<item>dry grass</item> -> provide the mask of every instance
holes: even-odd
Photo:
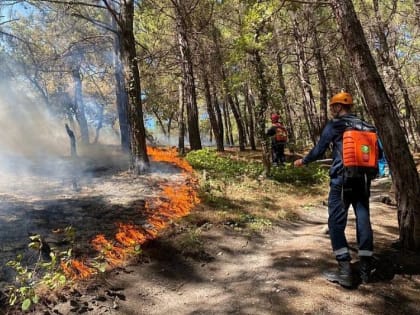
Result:
[[[213,224],[224,224],[235,225],[245,229],[263,229],[282,220],[287,220],[294,221],[299,219],[298,210],[310,206],[321,203],[325,200],[328,188],[327,185],[320,185],[316,187],[309,187],[297,189],[291,185],[279,183],[268,179],[260,180],[254,180],[245,178],[240,182],[236,182],[231,184],[214,181],[207,183],[206,188],[201,194],[201,198],[203,201],[189,217],[188,221],[199,226],[207,222]]]

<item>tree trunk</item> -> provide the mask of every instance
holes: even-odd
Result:
[[[259,102],[255,109],[256,130],[258,139],[260,140],[262,147],[262,163],[263,161],[265,175],[269,175],[271,167],[271,154],[269,145],[269,141],[265,135],[266,128],[265,121],[265,116],[268,106],[269,101],[268,96],[268,85],[266,81],[265,74],[265,66],[262,59],[259,51],[255,49],[253,52],[253,61],[255,68],[256,74],[257,84],[259,91]]]
[[[253,95],[251,90],[247,84],[244,88],[245,100],[245,101],[249,115],[249,137],[250,145],[252,150],[256,150],[255,135],[255,124],[254,113],[255,103]]]
[[[391,50],[387,36],[388,24],[382,20],[378,0],[374,0],[373,4],[375,15],[375,25],[373,28],[374,35],[378,39],[378,43],[375,46],[379,59],[379,64],[383,71],[384,79],[388,93],[392,95],[393,105],[397,108],[396,93],[398,89],[402,95],[403,101],[405,108],[405,115],[400,118],[404,124],[406,133],[408,139],[412,138],[416,151],[418,148],[416,138],[419,137],[418,131],[419,129],[415,117],[416,117],[416,113],[409,96],[406,85],[403,79],[398,66],[398,56],[392,52],[396,49]]]
[[[420,27],[420,0],[414,0],[415,8],[416,16],[417,26]]]
[[[160,129],[165,137],[167,136],[167,129],[163,121],[160,116],[157,108],[152,108],[151,110],[153,113],[156,119],[158,126],[159,124]]]
[[[128,97],[127,92],[124,85],[124,80],[123,67],[121,61],[122,60],[120,52],[121,43],[120,41],[119,34],[114,34],[114,56],[113,60],[114,64],[114,74],[116,85],[115,84],[116,90],[116,109],[117,107],[119,125],[121,146],[124,152],[129,153],[131,149],[131,145],[130,128],[128,118]],[[113,18],[113,26],[116,26],[115,20]]]
[[[236,107],[238,111],[241,122],[243,132],[244,142],[244,149],[248,142],[247,139],[249,139],[249,133],[247,128],[248,124],[247,109],[245,102],[244,102],[243,106],[241,106],[241,102],[239,100],[238,93],[234,93],[234,102]]]
[[[402,128],[399,123],[397,115],[388,96],[384,85],[378,72],[364,35],[362,27],[357,17],[351,0],[333,0],[332,4],[335,15],[344,40],[345,46],[371,115],[374,120],[381,138],[390,167],[395,186],[398,212],[400,240],[404,248],[419,251],[420,247],[420,182],[417,170]]]
[[[301,87],[303,96],[303,108],[305,116],[306,121],[308,125],[309,133],[311,140],[315,145],[320,133],[320,126],[317,113],[315,104],[311,85],[309,77],[309,70],[307,64],[306,55],[304,50],[304,46],[301,31],[300,33],[298,22],[295,14],[294,13],[293,22],[293,33],[295,41],[296,52],[298,61],[298,70],[300,82]]]
[[[179,104],[178,125],[179,130],[178,145],[178,151],[180,155],[184,155],[185,153],[185,145],[184,141],[185,137],[185,131],[184,110],[184,103],[185,105],[184,98],[184,89],[183,82],[179,83]]]
[[[232,132],[232,128],[230,120],[230,115],[229,108],[227,105],[227,103],[225,99],[222,104],[223,118],[225,126],[226,133],[225,134],[226,142],[229,146],[233,146],[234,144],[234,142]]]
[[[216,116],[217,123],[219,132],[220,140],[221,145],[222,143],[221,151],[224,151],[224,133],[223,120],[223,116],[220,108],[220,104],[217,95],[216,88],[214,88],[213,91],[213,103]],[[216,149],[219,150],[219,149],[220,148]],[[213,85],[214,87],[214,82]]]
[[[173,3],[175,8],[179,47],[181,56],[181,68],[184,81],[187,116],[188,130],[190,146],[192,150],[198,150],[202,148],[200,136],[198,111],[197,102],[195,82],[191,49],[188,37],[188,25],[186,21],[188,13],[186,11],[181,0],[174,0]]]
[[[279,53],[277,53],[277,74],[279,86],[279,91],[280,99],[284,107],[284,109],[286,120],[285,124],[287,128],[288,132],[289,143],[293,145],[288,146],[292,153],[294,153],[294,145],[296,140],[295,137],[294,125],[292,119],[292,114],[291,107],[286,95],[286,86],[283,71],[283,63],[281,57]]]
[[[89,144],[89,133],[88,126],[86,118],[82,92],[82,83],[80,71],[80,66],[77,66],[72,69],[72,76],[74,84],[74,93],[75,113],[76,119],[79,125],[82,143],[85,144]]]
[[[206,67],[207,61],[205,57],[203,52],[201,52],[200,57],[201,78],[204,86],[204,94],[206,102],[207,112],[208,112],[211,129],[215,137],[216,143],[217,151],[224,151],[223,142],[223,136],[220,132],[218,123],[214,108],[213,107],[213,102],[211,94],[209,79],[209,74]]]
[[[95,137],[93,143],[96,144],[98,142],[99,138],[100,131],[103,126],[103,121],[104,105],[101,105],[100,108],[99,118],[97,124],[95,131]]]
[[[133,29],[134,15],[134,0],[127,0],[120,3],[121,17],[117,22],[119,35],[121,42],[120,50],[122,61],[125,88],[128,96],[128,118],[130,123],[131,147],[132,156],[131,163],[131,167],[134,173],[138,174],[143,172],[149,168],[149,160],[147,155],[146,140],[146,134],[144,125],[142,104],[141,99],[140,76],[137,62],[136,45]]]
[[[72,159],[77,157],[76,142],[75,136],[73,131],[72,131],[68,125],[69,124],[65,124],[65,128],[68,135],[70,139],[70,151]]]
[[[239,109],[235,104],[232,96],[230,92],[228,92],[227,97],[228,102],[230,105],[235,121],[237,125],[238,133],[238,138],[240,152],[245,150],[245,146],[246,140],[245,135],[243,122],[240,115]]]
[[[327,90],[327,82],[324,67],[323,59],[322,48],[319,42],[317,29],[315,21],[311,21],[313,22],[312,29],[312,38],[314,54],[315,59],[316,63],[317,74],[319,83],[320,101],[320,130],[324,128],[321,128],[326,125],[328,121]]]
[[[235,105],[229,83],[224,66],[223,58],[222,53],[220,47],[220,38],[217,29],[213,28],[213,32],[212,32],[214,44],[215,44],[215,49],[217,64],[220,69],[219,72],[221,77],[225,98],[231,109],[237,126],[238,132],[238,138],[240,152],[245,150],[245,142],[246,142],[243,122],[241,118],[239,108]]]

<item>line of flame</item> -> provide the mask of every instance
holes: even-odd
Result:
[[[87,266],[83,261],[74,259],[72,259],[66,262],[63,261],[59,263],[63,271],[67,277],[74,280],[77,279],[87,279],[97,272],[98,271],[94,268]]]
[[[147,153],[153,160],[157,161],[168,162],[176,165],[180,168],[184,170],[190,174],[193,170],[190,164],[185,160],[178,156],[178,152],[177,152],[176,148],[173,148],[163,149],[151,147],[147,147]]]
[[[185,178],[186,184],[175,187],[169,186],[162,181],[159,185],[163,192],[161,197],[153,199],[146,200],[145,209],[149,215],[147,227],[140,227],[127,223],[117,223],[118,231],[115,235],[115,240],[107,240],[103,234],[97,235],[91,242],[94,249],[101,253],[110,267],[115,267],[122,266],[132,254],[135,247],[143,244],[150,239],[156,238],[161,230],[165,228],[170,220],[182,217],[188,214],[194,206],[200,202],[194,187],[196,187],[196,183],[192,177],[189,176]],[[148,153],[153,160],[167,162],[174,164],[185,171],[190,176],[192,172],[192,168],[187,162],[178,156],[175,149],[168,149],[164,150],[150,147],[147,147]],[[83,262],[79,260],[74,259],[66,263],[62,262],[61,267],[66,276],[72,279],[86,279],[97,272],[95,268],[88,266]]]

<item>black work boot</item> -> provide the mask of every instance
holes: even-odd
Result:
[[[367,284],[365,283],[369,283],[371,279],[371,275],[373,270],[373,260],[371,256],[362,256],[360,257],[359,270],[360,276],[362,283]]]
[[[333,282],[338,283],[344,287],[352,287],[353,283],[352,278],[352,273],[351,268],[350,261],[338,261],[338,270],[331,271],[327,271],[323,273],[324,277],[329,281]]]

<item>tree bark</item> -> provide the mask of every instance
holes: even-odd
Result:
[[[271,167],[271,154],[269,146],[269,141],[265,135],[266,128],[265,121],[265,115],[267,111],[268,107],[269,98],[268,97],[268,85],[265,76],[265,66],[262,59],[259,51],[255,49],[253,52],[253,61],[255,69],[258,89],[259,89],[259,102],[255,109],[256,130],[258,139],[260,140],[262,147],[262,163],[263,161],[265,175],[269,175]],[[258,38],[258,34],[256,37]]]
[[[302,35],[299,29],[299,24],[297,20],[296,13],[293,16],[293,33],[295,41],[296,52],[298,61],[298,70],[300,82],[303,98],[303,108],[305,116],[309,131],[309,135],[314,145],[316,143],[320,133],[320,126],[315,104],[314,98],[309,76],[309,70],[307,64]]]
[[[134,15],[134,0],[126,0],[120,4],[120,19],[117,21],[119,37],[121,41],[120,51],[122,60],[124,79],[124,84],[128,98],[128,118],[130,123],[131,147],[132,158],[131,161],[131,168],[134,173],[138,174],[143,172],[149,168],[149,160],[147,155],[146,140],[146,133],[144,125],[142,103],[141,98],[140,75],[137,62],[136,45],[133,29]]]
[[[203,83],[204,89],[204,94],[206,102],[207,112],[209,116],[210,125],[214,135],[216,142],[217,151],[224,151],[223,140],[223,134],[220,134],[219,126],[213,104],[212,96],[210,87],[209,78],[209,74],[207,70],[207,61],[205,57],[203,52],[201,50],[200,57],[201,79]]]
[[[229,146],[233,146],[234,144],[234,142],[232,132],[232,128],[230,120],[230,115],[229,108],[227,105],[227,103],[225,99],[222,104],[223,117],[224,125],[225,125],[224,129],[226,130],[225,134],[226,142]]]
[[[114,34],[114,43],[113,41],[114,56],[113,60],[114,64],[114,75],[116,83],[116,106],[117,108],[119,125],[121,146],[124,152],[130,152],[131,148],[131,144],[130,129],[128,118],[128,96],[125,88],[124,83],[123,67],[121,63],[121,57],[120,50],[121,44],[119,34]],[[116,26],[115,20],[113,18],[113,26]]]
[[[420,0],[414,0],[415,8],[416,16],[417,26],[420,27]]]
[[[379,60],[379,64],[382,69],[384,79],[388,93],[392,95],[391,99],[395,108],[397,108],[397,91],[399,90],[402,95],[403,101],[405,108],[405,115],[401,115],[401,120],[405,127],[407,138],[412,140],[417,151],[418,147],[416,138],[419,137],[419,129],[418,124],[416,121],[416,112],[411,102],[407,88],[398,65],[398,57],[396,53],[394,53],[395,49],[391,49],[388,39],[387,31],[388,27],[388,23],[383,21],[381,15],[378,0],[373,0],[373,6],[375,14],[375,24],[373,32],[378,40],[378,42],[375,46]],[[396,9],[396,4],[394,4],[394,14]],[[396,82],[396,88],[394,85]]]
[[[251,149],[255,151],[256,150],[255,135],[255,122],[254,115],[255,101],[251,90],[249,86],[250,85],[245,85],[244,89],[245,101],[246,105],[249,115],[249,125],[248,123],[249,129],[249,138]]]
[[[188,16],[182,0],[172,0],[175,9],[178,37],[178,41],[181,57],[181,68],[185,86],[185,94],[187,114],[188,131],[190,146],[192,150],[198,150],[202,148],[200,136],[198,111],[195,81],[193,63],[191,49],[188,34],[188,25],[186,20]]]
[[[104,105],[100,105],[100,109],[99,116],[97,124],[95,131],[95,137],[93,143],[96,144],[98,142],[99,138],[100,131],[103,126],[103,122],[104,114],[103,116],[104,110]]]
[[[333,0],[332,5],[345,45],[346,49],[369,110],[374,120],[381,138],[390,167],[396,190],[396,196],[398,212],[400,241],[403,247],[407,249],[420,251],[420,182],[418,173],[401,126],[396,113],[387,94],[385,87],[379,74],[365,38],[361,24],[357,17],[351,0]]]
[[[312,21],[312,38],[314,55],[316,63],[317,74],[319,83],[320,103],[320,130],[324,128],[321,128],[326,125],[328,121],[328,111],[327,100],[328,102],[327,93],[327,83],[324,66],[322,50],[322,46],[320,44],[318,37],[318,33],[315,21]]]
[[[82,92],[82,83],[80,71],[80,66],[78,65],[72,69],[72,76],[74,84],[74,95],[75,113],[76,119],[79,125],[82,143],[85,144],[89,144],[89,133],[88,126],[86,118]]]
[[[216,28],[213,28],[212,34],[215,47],[215,52],[216,56],[217,64],[221,78],[223,88],[223,92],[226,100],[229,105],[234,117],[237,126],[238,132],[238,137],[239,147],[240,151],[244,151],[246,142],[244,126],[243,121],[242,121],[239,108],[235,105],[228,79],[224,65],[222,53],[220,47],[220,39],[218,31]]]
[[[282,102],[285,114],[286,120],[285,124],[287,128],[288,132],[289,144],[294,144],[296,140],[295,135],[294,125],[292,119],[292,114],[291,107],[286,95],[286,86],[283,71],[283,63],[281,57],[279,53],[277,53],[276,62],[277,60],[277,74],[279,86],[279,93],[281,102]],[[293,151],[295,146],[289,145],[289,150]]]
[[[179,131],[178,140],[178,151],[180,155],[184,155],[185,153],[185,140],[184,142],[185,136],[185,130],[184,109],[185,105],[184,98],[184,87],[183,82],[180,82],[179,85],[179,94],[178,92],[179,98],[179,103],[178,124]]]
[[[223,126],[223,116],[220,108],[220,104],[219,100],[217,96],[216,88],[213,88],[213,103],[216,116],[217,123],[220,137],[221,139],[220,141],[222,145],[222,151],[224,151],[224,134],[225,130]],[[213,82],[213,87],[215,86]]]

